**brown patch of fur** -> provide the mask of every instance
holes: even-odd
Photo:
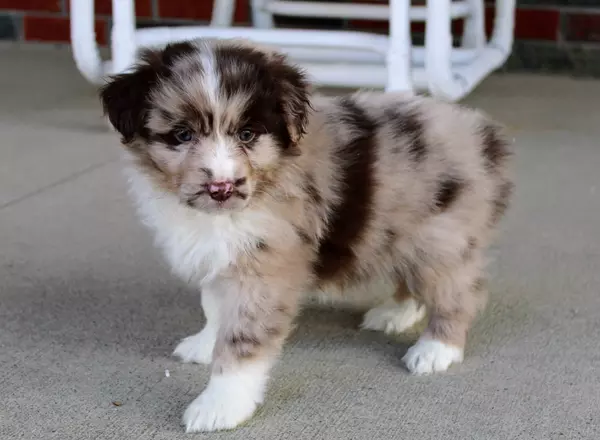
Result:
[[[486,166],[489,171],[494,171],[503,164],[510,155],[509,144],[502,135],[499,127],[493,124],[488,122],[481,127],[482,139],[482,151],[486,161]]]
[[[319,205],[323,203],[323,200],[319,190],[316,186],[314,176],[310,173],[306,173],[305,187],[307,195],[309,196],[311,200],[314,204]]]
[[[395,136],[399,139],[408,139],[408,143],[406,148],[410,156],[418,163],[424,160],[427,153],[427,148],[424,136],[424,128],[418,111],[409,109],[402,110],[396,107],[392,107],[384,110],[385,115],[394,130]],[[402,150],[402,147],[396,146],[391,150],[397,154]]]
[[[497,193],[494,198],[492,204],[491,224],[494,225],[499,222],[502,217],[507,209],[509,205],[511,196],[512,196],[514,185],[511,181],[506,181],[497,186]]]
[[[413,296],[403,280],[401,280],[398,284],[393,297],[394,299],[397,303],[401,303],[408,299],[412,298]]]
[[[437,191],[434,198],[434,205],[438,210],[445,211],[452,205],[459,196],[465,185],[463,181],[457,177],[447,176],[442,176],[439,181]]]
[[[355,102],[348,98],[343,98],[340,102],[340,112],[338,116],[341,122],[347,124],[356,130],[350,142],[337,146],[335,154],[341,164],[340,179],[342,186],[339,205],[333,207],[333,216],[328,222],[327,233],[320,243],[317,262],[314,267],[318,277],[322,280],[328,280],[334,278],[353,265],[356,259],[356,255],[352,248],[355,243],[360,240],[363,232],[368,226],[372,213],[372,199],[376,184],[373,174],[373,167],[376,159],[375,152],[375,136],[376,125],[365,112]]]
[[[308,245],[312,245],[315,243],[314,242],[310,235],[303,229],[297,226],[294,227],[296,233],[303,243]]]

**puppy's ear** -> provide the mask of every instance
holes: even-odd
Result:
[[[129,72],[113,76],[106,85],[101,88],[99,93],[105,113],[114,127],[122,136],[123,143],[130,143],[137,136],[145,137],[148,135],[146,125],[147,116],[149,108],[148,97],[159,76],[160,64],[160,53],[156,52],[146,51],[140,56],[141,61]]]
[[[289,63],[284,55],[277,53],[272,55],[272,65],[277,79],[281,97],[284,115],[292,142],[297,143],[305,132],[308,116],[311,109],[310,100],[310,88],[309,83],[304,72]]]

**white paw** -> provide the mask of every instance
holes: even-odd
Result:
[[[173,355],[178,357],[185,363],[189,363],[210,364],[212,360],[212,355],[216,339],[216,332],[211,331],[211,329],[205,328],[204,330],[194,335],[187,337],[180,342],[175,349]]]
[[[364,329],[382,331],[389,334],[394,333],[400,333],[410,328],[425,317],[425,307],[419,304],[416,300],[409,298],[399,304],[392,300],[370,310],[365,315],[361,327]]]
[[[463,359],[463,350],[457,347],[451,346],[434,339],[420,338],[413,346],[409,348],[402,360],[410,372],[417,375],[430,374],[436,372],[446,371],[452,363],[461,363]]]
[[[234,428],[252,416],[259,402],[246,398],[249,396],[224,395],[217,392],[209,387],[188,406],[183,417],[183,423],[188,433],[195,432],[206,432],[230,429]]]
[[[182,421],[188,433],[195,432],[206,432],[231,429],[251,418],[257,407],[263,400],[265,386],[267,377],[264,365],[251,366],[233,374],[213,375],[206,389],[189,405],[184,414]]]

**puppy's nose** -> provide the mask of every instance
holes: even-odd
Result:
[[[222,202],[228,199],[232,196],[234,188],[234,183],[229,181],[221,181],[217,182],[213,182],[208,185],[208,191],[211,198],[217,201]]]

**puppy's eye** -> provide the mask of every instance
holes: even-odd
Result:
[[[192,133],[189,129],[183,128],[179,128],[175,130],[174,129],[173,135],[176,141],[180,143],[184,143],[189,142],[192,140]]]
[[[255,137],[255,133],[249,129],[244,129],[239,132],[237,136],[239,140],[243,143],[248,143],[252,141]]]

